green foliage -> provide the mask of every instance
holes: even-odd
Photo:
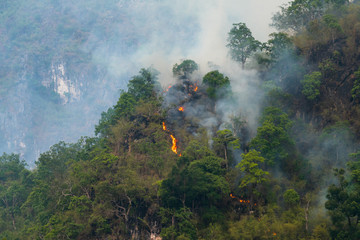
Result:
[[[293,189],[289,189],[285,191],[283,195],[284,200],[287,205],[287,206],[292,207],[298,205],[300,201],[300,197],[298,193]]]
[[[27,170],[17,154],[0,156],[0,239],[149,239],[150,234],[160,235],[165,239],[359,239],[360,153],[353,154],[348,166],[348,174],[343,170],[336,170],[337,183],[328,187],[326,208],[333,224],[327,226],[327,217],[322,215],[317,201],[310,201],[309,195],[317,196],[319,189],[331,179],[323,177],[332,166],[345,164],[349,150],[359,149],[351,127],[346,121],[334,124],[326,118],[322,119],[317,111],[323,111],[327,100],[335,111],[340,105],[349,106],[351,89],[352,98],[358,100],[360,70],[352,74],[357,63],[359,9],[354,6],[342,15],[336,11],[326,12],[322,1],[308,0],[296,0],[283,7],[277,22],[283,29],[304,30],[303,34],[272,33],[264,48],[263,56],[269,61],[260,74],[266,82],[273,84],[266,98],[266,106],[261,117],[255,137],[249,140],[253,133],[241,116],[232,116],[225,130],[212,129],[213,139],[195,130],[200,119],[191,119],[185,114],[181,115],[181,121],[170,115],[166,116],[161,101],[157,96],[159,85],[156,79],[157,73],[150,69],[143,69],[129,81],[128,90],[121,93],[117,104],[104,113],[95,129],[100,138],[83,138],[74,144],[59,143],[41,155],[34,170]],[[204,75],[204,84],[208,91],[186,98],[186,104],[198,106],[209,98],[213,101],[230,96],[230,80],[216,70]],[[245,24],[235,24],[229,35],[229,44],[238,37],[239,45],[234,45],[234,49],[244,51],[245,57],[233,56],[235,60],[244,63],[256,50],[250,44],[258,46]],[[173,66],[174,77],[187,80],[198,67],[193,60],[186,60]],[[25,39],[28,33],[33,31],[26,22],[15,21],[23,31],[15,31],[11,33],[15,40],[20,36]],[[69,37],[77,33],[71,25],[66,21],[54,31]],[[174,134],[179,140],[182,157],[172,152],[170,134]],[[301,119],[305,127],[296,130],[291,118]],[[307,158],[311,160],[312,168],[319,167],[319,176],[312,176]],[[234,167],[240,143],[243,151],[242,160]],[[188,123],[189,128],[180,129],[175,121]],[[305,75],[313,66],[319,66],[320,71]],[[164,131],[161,125],[164,120],[169,121],[169,129]],[[300,82],[303,86],[302,93],[309,101],[305,107],[301,93]],[[334,118],[341,120],[349,116],[334,113]],[[346,4],[347,1],[330,1],[331,5]],[[349,94],[339,98],[336,92]],[[348,82],[354,75],[354,85]],[[212,149],[208,148],[207,142],[212,142]],[[319,98],[320,88],[325,95]],[[330,99],[327,92],[334,93]],[[306,115],[311,109],[311,116]]]
[[[320,94],[319,88],[320,88],[322,76],[320,72],[317,71],[310,74],[305,75],[304,78],[301,83],[302,83],[302,88],[303,88],[302,92],[307,99],[310,100],[315,100]]]
[[[238,24],[233,24],[233,27],[228,34],[228,42],[227,47],[229,48],[229,52],[233,60],[234,60],[241,63],[243,69],[247,59],[259,48],[260,48],[261,43],[254,38],[249,28],[248,29],[245,23],[236,23]]]
[[[231,223],[229,229],[230,235],[230,239],[235,240],[240,240],[244,239],[248,240],[255,239],[276,239],[278,235],[281,228],[281,223],[278,222],[274,216],[268,215],[261,216],[257,218],[251,215],[249,216],[243,216],[239,221]]]
[[[193,223],[192,216],[192,212],[187,208],[182,208],[178,210],[172,210],[163,208],[159,210],[162,217],[162,224],[169,227],[164,227],[161,232],[161,235],[164,240],[176,239],[180,240],[181,239],[188,239],[190,240],[197,239],[196,229]]]
[[[18,239],[20,235],[16,231],[24,226],[24,219],[21,213],[21,207],[27,199],[33,185],[33,180],[30,171],[24,168],[26,165],[24,161],[21,161],[19,155],[11,154],[3,154],[0,158],[0,218],[1,216],[0,225],[0,239],[8,237],[14,239]]]
[[[360,97],[360,67],[354,74],[354,82],[353,86],[351,90],[352,97],[354,100],[358,100]]]
[[[207,90],[206,91],[208,95],[209,98],[216,100],[230,95],[231,89],[229,78],[225,76],[217,70],[216,71],[212,71],[206,74],[203,78],[203,83],[207,86]]]
[[[153,69],[149,68],[150,69],[140,69],[139,75],[135,76],[129,81],[128,86],[128,92],[122,91],[118,100],[117,104],[110,108],[109,108],[107,112],[102,112],[99,124],[95,126],[95,134],[103,136],[108,136],[110,133],[110,128],[120,119],[131,119],[134,113],[135,107],[142,101],[157,101],[157,93],[160,89],[160,85],[157,81],[157,71]]]
[[[269,35],[270,39],[264,44],[264,48],[266,52],[266,54],[270,56],[271,61],[278,61],[281,56],[288,53],[288,52],[292,50],[293,46],[292,40],[291,39],[288,34],[281,32],[279,33],[272,33]]]
[[[328,190],[327,199],[328,199],[325,204],[325,208],[329,211],[333,225],[330,232],[333,238],[356,239],[360,237],[360,229],[358,225],[358,221],[360,214],[360,186],[358,181],[360,169],[360,163],[358,155],[351,155],[356,159],[348,164],[350,172],[350,178],[346,177],[344,169],[334,169],[334,174],[338,180],[338,185],[333,184],[329,186]]]
[[[224,177],[224,171],[221,167],[222,159],[213,156],[209,156],[191,161],[185,156],[180,158],[177,164],[173,169],[169,178],[163,181],[161,186],[160,195],[164,203],[164,205],[170,208],[190,207],[194,206],[200,208],[207,207],[217,203],[225,196],[229,193],[229,186]]]
[[[240,188],[243,188],[253,184],[253,188],[258,184],[260,184],[267,181],[266,175],[270,174],[259,167],[259,164],[263,163],[266,160],[262,157],[261,157],[260,153],[255,150],[251,150],[246,154],[242,154],[242,159],[241,161],[236,167],[240,169],[240,170],[243,174],[243,176],[240,183]]]
[[[182,61],[182,63],[180,64],[175,64],[173,67],[172,71],[174,76],[181,78],[188,79],[193,72],[197,70],[198,70],[198,65],[192,60],[187,59],[187,60]]]
[[[280,7],[281,11],[275,14],[272,19],[273,21],[272,26],[276,27],[278,30],[293,31],[298,32],[308,25],[311,22],[321,17],[324,11],[323,1],[319,0],[294,0]]]
[[[265,163],[272,165],[282,163],[289,156],[289,152],[293,146],[293,142],[290,138],[289,134],[289,130],[292,124],[292,123],[287,114],[282,112],[279,108],[269,107],[265,109],[261,121],[261,126],[257,130],[257,135],[252,139],[250,143],[250,147],[260,152],[265,159]]]
[[[159,83],[157,82],[157,78],[158,72],[154,69],[151,68],[147,69],[141,69],[139,73],[139,75],[135,76],[129,81],[128,86],[128,93],[129,95],[134,97],[135,101],[143,100],[147,100],[151,99],[156,98],[156,90],[160,89]]]
[[[214,147],[213,145],[214,150],[218,153],[218,155],[224,158],[226,163],[227,169],[230,161],[231,164],[233,158],[232,155],[232,151],[230,150],[238,149],[240,148],[240,144],[239,139],[236,138],[230,130],[226,129],[225,130],[221,130],[217,131],[216,136],[213,138],[214,142]]]

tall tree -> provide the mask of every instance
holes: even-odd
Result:
[[[228,170],[229,164],[229,160],[231,157],[232,156],[228,156],[229,151],[231,148],[236,149],[240,148],[240,144],[239,139],[236,138],[230,130],[226,129],[222,130],[220,130],[216,132],[216,137],[213,138],[215,145],[214,143],[214,148],[217,149],[221,149],[221,152],[223,152],[223,155],[225,159],[226,167]]]
[[[281,11],[275,14],[272,19],[273,21],[272,26],[276,27],[279,30],[298,32],[308,25],[312,21],[321,17],[324,11],[323,5],[323,1],[319,0],[294,0],[280,7]]]
[[[234,60],[241,63],[243,70],[246,61],[251,55],[254,52],[260,47],[261,43],[254,38],[249,28],[248,29],[245,23],[235,23],[237,24],[233,24],[233,27],[228,34],[228,42],[227,47],[229,48],[229,52],[233,60]]]
[[[240,169],[242,176],[240,183],[240,188],[245,189],[247,193],[250,198],[250,210],[254,205],[255,197],[260,195],[258,188],[257,190],[258,185],[268,180],[266,177],[269,173],[261,169],[259,165],[266,160],[260,155],[260,153],[255,150],[251,150],[246,154],[242,154],[242,159],[240,163],[236,167]]]
[[[350,171],[350,177],[346,176],[344,169],[335,169],[334,173],[338,180],[338,185],[332,184],[328,189],[328,193],[326,196],[327,200],[325,204],[325,207],[329,212],[333,225],[330,232],[334,240],[335,239],[360,239],[360,228],[359,224],[360,220],[360,186],[359,182],[360,176],[360,154],[358,153],[354,155],[356,160],[348,163],[348,167]]]

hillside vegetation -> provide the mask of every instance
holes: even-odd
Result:
[[[237,23],[230,27],[227,44],[232,58],[239,64],[239,71],[258,71],[261,81],[258,87],[264,95],[256,132],[252,130],[247,116],[237,110],[225,118],[219,109],[226,103],[229,107],[237,104],[238,97],[231,87],[232,79],[215,69],[199,77],[198,64],[189,59],[176,63],[172,69],[176,84],[163,89],[157,80],[158,73],[154,68],[143,69],[129,80],[127,91],[122,91],[116,104],[103,113],[95,129],[96,137],[83,137],[76,143],[59,142],[40,155],[33,170],[28,169],[17,154],[3,154],[0,158],[0,239],[235,239],[270,239],[353,240],[360,239],[360,66],[360,6],[357,1],[335,0],[295,0],[283,6],[273,19],[273,25],[280,31],[272,34],[267,42],[262,43],[253,38],[245,23]]]

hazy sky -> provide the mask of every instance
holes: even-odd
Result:
[[[268,40],[268,35],[276,30],[269,26],[273,14],[279,10],[279,6],[289,1],[285,0],[200,0],[194,1],[174,0],[172,1],[160,1],[154,5],[144,7],[150,10],[145,14],[148,14],[148,22],[151,23],[152,19],[156,19],[159,13],[159,9],[164,8],[171,9],[172,13],[170,17],[169,21],[182,22],[185,18],[184,27],[185,29],[190,22],[196,21],[199,27],[193,34],[195,40],[189,42],[184,45],[178,44],[171,45],[171,41],[164,42],[164,32],[156,30],[149,41],[136,52],[131,59],[132,64],[137,68],[152,65],[162,73],[162,79],[170,79],[171,73],[172,65],[186,58],[193,59],[203,67],[209,62],[219,65],[225,64],[228,60],[228,51],[226,47],[227,35],[233,23],[244,22],[252,32],[254,37],[258,40],[263,42]],[[166,27],[167,22],[157,22],[157,27]],[[174,34],[171,38],[175,39],[179,38],[176,32],[174,33],[169,30],[169,35]],[[129,64],[128,59],[125,63],[122,61],[122,64]],[[118,66],[117,62],[111,65]],[[138,9],[145,8],[140,5]]]

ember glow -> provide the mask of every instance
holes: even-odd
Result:
[[[168,86],[166,90],[163,91],[164,93],[169,91],[169,89],[173,86],[169,85],[171,86]]]
[[[172,139],[172,145],[173,143],[172,147],[172,151],[177,154],[177,144],[176,146],[177,141],[175,137],[172,135],[170,135]]]
[[[241,199],[238,197],[237,197],[231,193],[230,192],[230,197],[233,199],[235,199],[241,203],[244,203],[249,204],[250,202],[250,200],[245,200]],[[256,202],[254,205],[256,206]]]
[[[178,110],[182,112],[184,111],[184,107],[179,107]]]

